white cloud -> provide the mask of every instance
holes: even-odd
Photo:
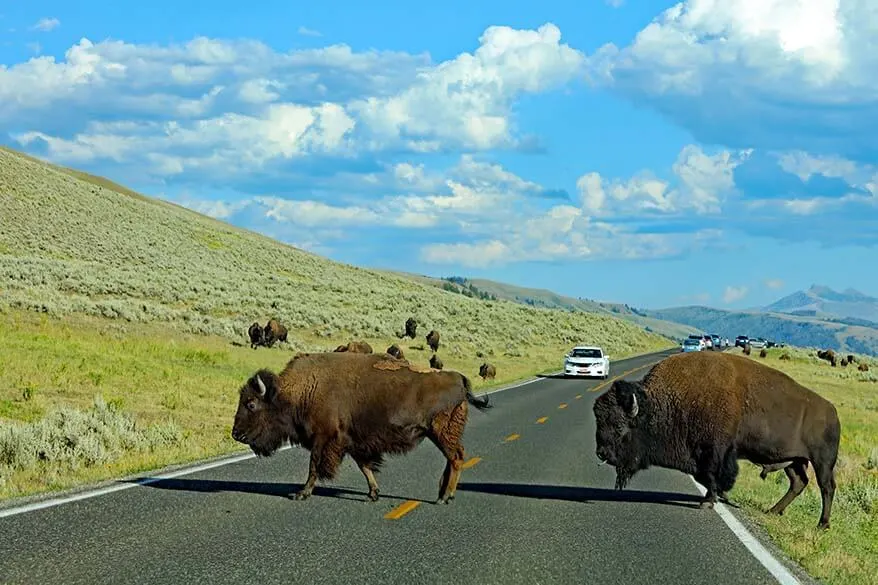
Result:
[[[766,287],[772,290],[777,290],[783,288],[784,284],[785,284],[783,280],[779,279],[767,279],[764,283]]]
[[[613,8],[618,8],[622,7],[625,3],[625,0],[605,0],[605,4]]]
[[[843,153],[862,160],[873,158],[878,150],[873,140],[878,124],[878,78],[873,73],[878,66],[878,5],[868,0],[683,0],[664,12],[638,33],[631,44],[620,48],[610,42],[589,58],[589,77],[597,84],[610,86],[640,102],[647,102],[689,129],[699,141],[739,146],[790,150],[803,147],[812,152]]]
[[[700,214],[719,213],[724,200],[735,189],[733,170],[748,158],[751,150],[736,152],[722,151],[714,155],[708,155],[695,145],[687,145],[681,151],[672,167],[673,182],[662,180],[645,171],[627,180],[606,180],[593,171],[578,178],[577,185],[584,208],[595,215],[604,216],[620,213],[639,213],[643,212],[672,213],[690,210]]]
[[[736,302],[746,297],[749,291],[748,287],[744,286],[727,286],[724,291],[723,296],[723,301],[728,304]]]
[[[297,30],[298,34],[303,36],[316,37],[320,37],[323,35],[319,31],[305,27],[306,26],[300,26]]]
[[[43,32],[48,32],[60,26],[60,21],[56,18],[41,18],[38,22],[31,27],[31,30],[35,30]]]

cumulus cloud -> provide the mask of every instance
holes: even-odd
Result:
[[[42,18],[30,28],[33,30],[44,32],[48,32],[60,26],[60,21],[56,18]]]
[[[744,286],[728,286],[724,289],[723,296],[723,301],[727,304],[732,304],[746,297],[749,291],[748,287]]]
[[[266,163],[302,155],[349,156],[351,152],[423,152],[514,148],[529,143],[517,135],[511,105],[519,95],[544,91],[564,85],[579,75],[585,56],[562,42],[559,29],[548,23],[533,31],[490,26],[479,39],[480,47],[434,66],[427,57],[391,52],[354,52],[345,45],[278,53],[258,41],[228,41],[198,38],[182,45],[157,46],[82,39],[58,62],[51,56],[40,57],[0,70],[0,127],[11,131],[20,144],[38,148],[58,162],[111,161],[151,171],[157,176],[186,174],[220,167],[245,173],[263,169]],[[64,117],[51,115],[63,107]]]
[[[316,37],[321,37],[323,34],[318,31],[304,26],[300,26],[297,30],[298,34],[303,36]]]
[[[714,155],[709,155],[696,145],[687,145],[681,151],[672,168],[673,182],[655,177],[651,172],[645,171],[634,177],[622,180],[617,179],[607,180],[594,171],[581,176],[576,183],[585,209],[599,217],[621,213],[676,213],[687,210],[700,214],[720,212],[722,203],[734,189],[733,169],[749,158],[750,150],[736,152],[722,151]]]
[[[878,80],[871,72],[878,70],[878,6],[867,0],[687,0],[670,7],[639,32],[628,46],[605,45],[588,59],[589,78],[596,84],[610,87],[637,102],[651,105],[689,130],[701,142],[725,144],[732,147],[789,150],[803,148],[813,153],[838,154],[862,161],[876,158],[878,143],[873,139],[878,129]]]
[[[765,286],[769,289],[773,290],[777,290],[783,288],[784,284],[785,284],[783,280],[774,278],[776,279],[768,279],[764,281]]]

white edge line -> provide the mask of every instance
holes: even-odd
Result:
[[[23,505],[6,508],[0,508],[0,518],[3,518],[78,501],[129,489],[134,487],[148,485],[162,480],[171,479],[243,461],[255,457],[254,453],[246,453],[211,462],[197,465],[158,475],[65,496],[47,499]],[[503,387],[478,394],[477,396],[492,394],[524,386],[545,379],[538,376],[531,379],[509,386]],[[560,370],[543,376],[549,376],[561,374],[564,370]],[[289,443],[278,450],[281,451],[292,448]],[[619,361],[625,361],[644,356],[632,356]]]
[[[754,537],[722,502],[715,502],[714,509],[737,538],[749,551],[772,575],[781,585],[801,585],[800,581],[779,561]],[[689,477],[703,497],[706,493],[706,489],[690,475]]]

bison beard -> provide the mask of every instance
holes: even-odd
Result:
[[[407,361],[391,358],[387,355],[327,352],[318,354],[297,354],[278,375],[264,369],[257,372],[242,386],[232,433],[234,439],[248,445],[258,456],[271,456],[286,440],[310,450],[308,479],[294,499],[307,499],[318,480],[333,480],[344,455],[350,455],[364,475],[369,487],[369,501],[378,501],[379,490],[374,475],[379,469],[386,454],[403,454],[413,449],[426,437],[442,452],[447,461],[441,481],[437,503],[447,503],[453,500],[465,456],[461,439],[468,417],[468,403],[483,411],[490,408],[487,398],[475,398],[469,379],[457,372],[416,372]]]
[[[738,458],[763,466],[762,476],[782,468],[790,481],[788,492],[768,511],[780,515],[808,484],[807,464],[813,464],[823,503],[818,528],[828,528],[835,487],[835,468],[841,430],[835,407],[829,402],[777,370],[742,357],[728,354],[689,353],[669,357],[652,368],[642,382],[618,381],[595,401],[593,408],[596,419],[596,456],[617,468],[616,489],[623,489],[636,472],[654,465],[678,470],[691,475],[707,489],[701,507],[711,507],[734,486],[738,473]]]

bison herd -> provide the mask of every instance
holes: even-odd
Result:
[[[782,372],[746,358],[726,353],[693,352],[674,355],[655,364],[640,382],[617,380],[593,402],[597,459],[616,468],[616,489],[623,490],[637,472],[656,466],[683,471],[707,489],[700,506],[709,509],[733,488],[739,472],[738,461],[742,458],[762,467],[761,477],[782,469],[789,479],[789,489],[768,512],[780,515],[808,484],[807,466],[812,465],[823,502],[817,527],[829,529],[841,428],[835,405]],[[241,386],[231,437],[249,446],[257,456],[271,456],[286,440],[311,452],[307,480],[295,499],[309,498],[318,480],[333,480],[344,457],[349,455],[365,477],[370,502],[380,498],[375,476],[386,456],[409,453],[427,437],[446,459],[436,503],[449,503],[454,497],[465,457],[462,440],[470,405],[484,412],[491,407],[487,397],[474,397],[470,380],[462,373],[446,370],[437,354],[440,334],[434,330],[425,337],[433,352],[428,369],[407,362],[400,346],[393,344],[383,353],[374,353],[368,343],[354,341],[326,352],[296,354],[279,374],[260,368]],[[249,333],[254,346],[286,339],[286,330],[272,319],[263,329],[254,323]],[[483,362],[478,375],[484,379],[495,379],[496,367]],[[414,338],[418,323],[409,318],[403,336]]]

